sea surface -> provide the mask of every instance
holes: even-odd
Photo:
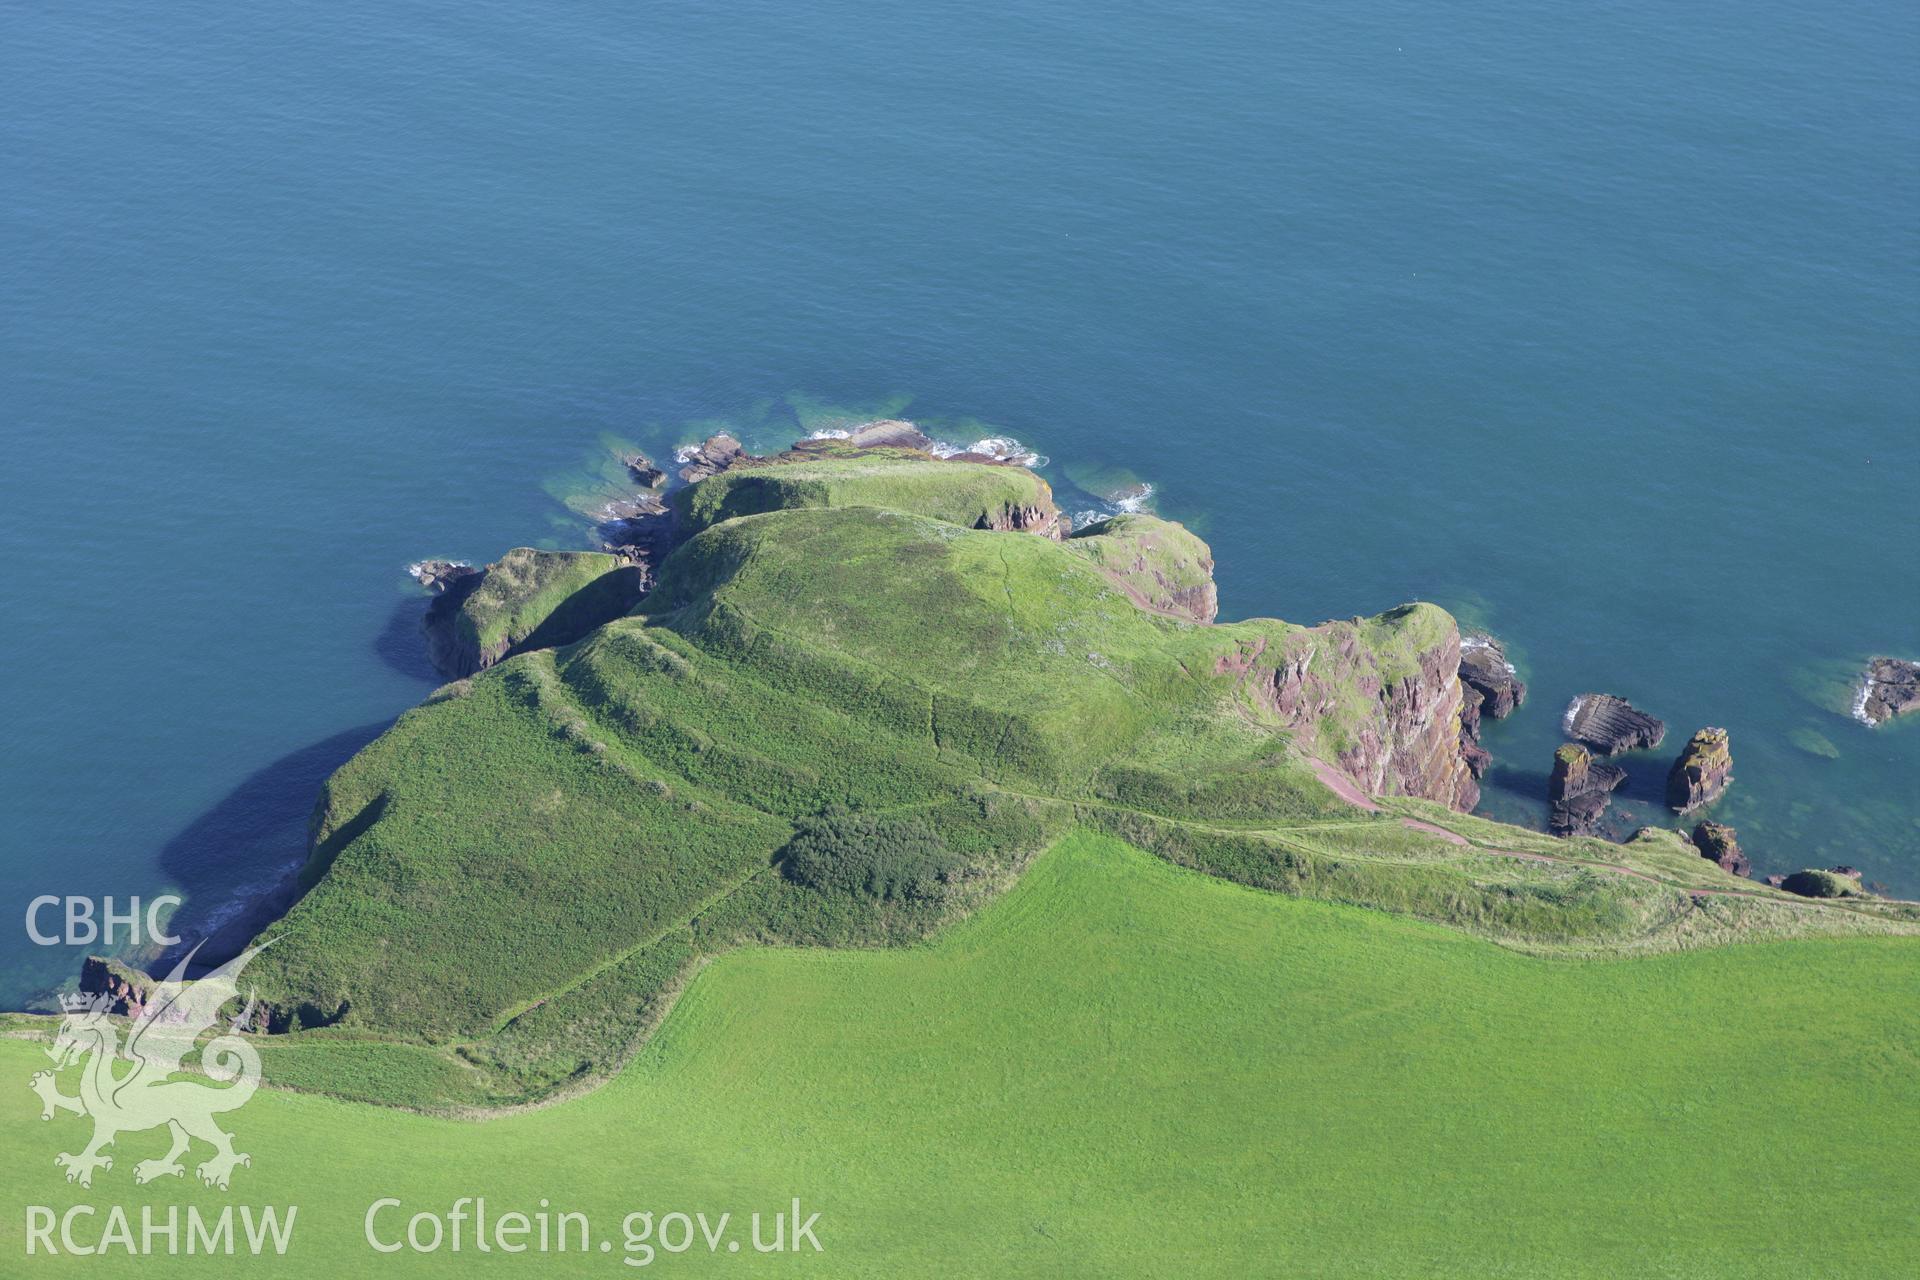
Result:
[[[1533,692],[1520,714],[1494,728],[1486,813],[1538,824],[1561,709],[1581,691],[1617,692],[1669,721],[1668,749],[1632,759],[1626,819],[1655,822],[1667,760],[1695,727],[1729,728],[1738,781],[1717,808],[1764,872],[1849,862],[1892,891],[1920,897],[1920,719],[1871,731],[1846,716],[1850,681],[1870,653],[1920,654],[1920,7],[1886,0],[1544,3],[937,3],[527,4],[76,0],[0,11],[0,589],[7,659],[0,745],[0,1004],[43,1000],[88,947],[33,946],[21,925],[31,896],[187,894],[203,915],[298,857],[319,779],[428,689],[407,562],[428,555],[486,561],[514,544],[580,545],[623,443],[661,452],[726,424],[762,450],[863,415],[904,414],[959,442],[1002,434],[1036,449],[1071,507],[1134,480],[1214,544],[1225,616],[1321,621],[1427,597],[1501,637]]]

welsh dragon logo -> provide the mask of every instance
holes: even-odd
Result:
[[[122,1047],[117,1024],[109,1012],[112,995],[62,997],[65,1016],[49,1054],[55,1069],[35,1073],[30,1084],[43,1102],[42,1120],[50,1120],[59,1109],[93,1118],[94,1135],[81,1154],[62,1153],[54,1158],[70,1182],[89,1188],[95,1169],[112,1170],[113,1159],[102,1153],[119,1135],[167,1126],[172,1146],[162,1158],[141,1161],[133,1167],[136,1183],[183,1174],[182,1158],[195,1138],[214,1147],[214,1154],[196,1168],[202,1182],[226,1190],[234,1167],[252,1164],[249,1155],[236,1151],[215,1117],[243,1106],[256,1091],[262,1074],[258,1052],[241,1033],[249,1028],[255,1007],[252,999],[228,1027],[200,1048],[198,1069],[217,1086],[190,1078],[174,1079],[202,1033],[214,1025],[223,1006],[236,995],[238,975],[259,948],[252,949],[196,981],[184,980],[190,953],[135,1011]],[[55,1074],[84,1059],[77,1098],[59,1093]]]

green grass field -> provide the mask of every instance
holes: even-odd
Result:
[[[1613,960],[1534,957],[1416,920],[1263,892],[1183,870],[1102,837],[1079,833],[1042,856],[1008,893],[928,943],[896,950],[735,949],[704,968],[635,1061],[612,1084],[574,1101],[486,1122],[458,1122],[298,1094],[266,1092],[228,1119],[253,1161],[226,1195],[179,1182],[136,1189],[129,1166],[165,1145],[159,1133],[126,1137],[90,1192],[66,1186],[51,1157],[85,1142],[84,1120],[41,1121],[26,1079],[45,1059],[26,1041],[0,1041],[5,1163],[0,1273],[28,1276],[114,1271],[111,1259],[22,1258],[24,1205],[298,1204],[293,1250],[279,1262],[148,1257],[118,1267],[142,1276],[622,1275],[619,1222],[632,1209],[736,1215],[804,1202],[826,1251],[801,1257],[694,1250],[654,1261],[667,1274],[860,1276],[1741,1277],[1912,1275],[1920,1239],[1920,939],[1894,937],[1778,941]],[[379,1196],[439,1212],[463,1195],[486,1195],[492,1210],[578,1209],[614,1253],[375,1255],[362,1240],[363,1212]]]

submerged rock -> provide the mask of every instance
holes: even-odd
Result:
[[[1713,862],[1732,875],[1744,877],[1750,875],[1751,868],[1749,860],[1739,848],[1735,828],[1711,821],[1703,821],[1695,826],[1691,834],[1691,841],[1704,857]]]
[[[1460,679],[1481,694],[1481,714],[1494,719],[1503,719],[1524,703],[1527,685],[1518,679],[1514,668],[1508,661],[1500,643],[1492,637],[1482,634],[1467,634],[1462,637]]]
[[[651,494],[642,494],[632,499],[618,499],[606,504],[605,510],[611,522],[629,522],[647,520],[666,515],[668,509],[661,499]]]
[[[1826,759],[1838,759],[1841,753],[1838,747],[1830,740],[1813,728],[1804,726],[1792,731],[1789,735],[1789,741],[1798,749],[1810,755]]]
[[[1626,780],[1626,771],[1616,766],[1597,762],[1587,748],[1577,743],[1566,743],[1556,750],[1553,768],[1549,778],[1550,830],[1560,836],[1595,834],[1610,802],[1612,792]]]
[[[1732,766],[1728,732],[1723,728],[1709,727],[1696,731],[1671,767],[1667,783],[1667,804],[1676,811],[1683,814],[1713,802],[1721,796],[1732,780]]]
[[[879,447],[900,448],[927,451],[935,442],[910,422],[902,420],[880,420],[861,425],[851,430],[846,438],[848,444],[857,448],[875,448]]]
[[[1563,731],[1567,737],[1590,748],[1601,755],[1612,755],[1631,750],[1656,748],[1663,740],[1667,729],[1664,722],[1632,706],[1627,700],[1612,695],[1588,693],[1577,696],[1569,705],[1563,717]]]
[[[1920,663],[1888,657],[1872,658],[1863,674],[1854,707],[1854,716],[1870,726],[1876,726],[1894,717],[1920,708]]]

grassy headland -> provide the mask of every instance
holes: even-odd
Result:
[[[1064,541],[993,530],[1015,508],[1044,530],[1053,512],[1044,484],[1023,469],[828,448],[719,474],[676,495],[682,517],[699,531],[666,558],[639,609],[561,648],[537,648],[442,689],[329,779],[316,819],[305,892],[250,973],[273,1006],[282,1078],[346,1096],[430,1107],[526,1101],[601,1079],[641,1043],[700,960],[749,942],[875,947],[919,939],[999,893],[1035,853],[1075,824],[1112,833],[1172,861],[1251,885],[1448,924],[1530,951],[1590,953],[1681,948],[1741,938],[1915,930],[1911,910],[1866,901],[1816,907],[1730,879],[1673,839],[1556,842],[1459,815],[1457,628],[1428,604],[1311,628],[1263,619],[1209,627],[1190,616],[1212,562],[1205,544],[1176,525],[1139,515]],[[1355,808],[1321,781],[1330,763],[1356,776],[1381,803]]]

